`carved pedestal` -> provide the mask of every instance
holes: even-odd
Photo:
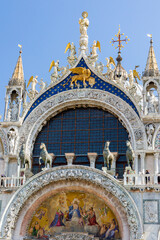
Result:
[[[67,163],[70,167],[72,165],[73,161],[75,158],[75,153],[65,153],[66,161],[67,159]]]
[[[112,170],[108,170],[107,167],[102,167],[102,171],[109,174],[113,176],[115,175],[115,170],[111,169]]]
[[[90,162],[90,167],[91,167],[95,168],[95,164],[98,154],[96,153],[88,153],[87,155]]]

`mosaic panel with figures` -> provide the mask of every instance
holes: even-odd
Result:
[[[31,239],[48,239],[64,232],[85,232],[99,238],[105,240],[110,239],[121,240],[121,235],[118,223],[115,215],[103,200],[92,194],[80,191],[70,191],[59,193],[49,198],[38,207],[35,211],[33,215],[30,223],[28,227],[28,237]]]

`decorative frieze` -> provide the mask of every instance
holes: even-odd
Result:
[[[26,142],[26,150],[31,152],[34,145],[33,144],[38,133],[41,129],[44,122],[51,117],[57,114],[58,112],[68,108],[68,107],[75,106],[80,104],[83,105],[101,107],[102,109],[106,109],[117,115],[120,120],[124,125],[128,131],[131,139],[132,145],[134,149],[144,149],[146,145],[146,140],[145,129],[141,121],[138,116],[134,111],[127,103],[117,96],[110,93],[99,90],[89,89],[76,89],[70,90],[64,93],[60,93],[44,101],[33,110],[29,115],[23,124],[22,128],[20,130],[20,135],[19,144],[17,140],[17,151],[23,142]]]

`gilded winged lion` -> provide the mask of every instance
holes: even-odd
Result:
[[[70,69],[71,72],[77,74],[71,77],[71,84],[70,84],[72,87],[74,82],[75,84],[78,88],[77,80],[83,81],[83,85],[85,86],[86,85],[86,81],[88,81],[90,86],[93,86],[95,83],[95,79],[93,77],[89,77],[91,76],[91,71],[88,69],[82,67],[78,67]]]

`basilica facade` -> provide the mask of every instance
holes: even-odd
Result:
[[[102,240],[112,239],[119,240],[160,240],[160,162],[159,158],[160,148],[160,75],[153,47],[152,35],[150,35],[150,44],[146,67],[140,80],[137,66],[128,73],[122,66],[121,50],[122,46],[123,36],[120,31],[116,34],[117,40],[113,40],[113,44],[118,43],[118,55],[115,62],[112,57],[106,58],[106,65],[98,61],[98,54],[101,50],[99,41],[94,41],[89,53],[88,48],[88,37],[87,30],[89,26],[88,13],[84,11],[79,21],[80,32],[79,49],[77,53],[74,43],[68,43],[65,52],[69,54],[67,58],[69,66],[65,67],[60,66],[59,60],[53,61],[50,66],[51,80],[48,86],[43,79],[39,80],[37,76],[32,76],[26,86],[24,78],[22,60],[22,47],[12,76],[6,88],[4,120],[0,123],[0,239],[7,240],[41,239]],[[37,91],[37,84],[41,86]]]

